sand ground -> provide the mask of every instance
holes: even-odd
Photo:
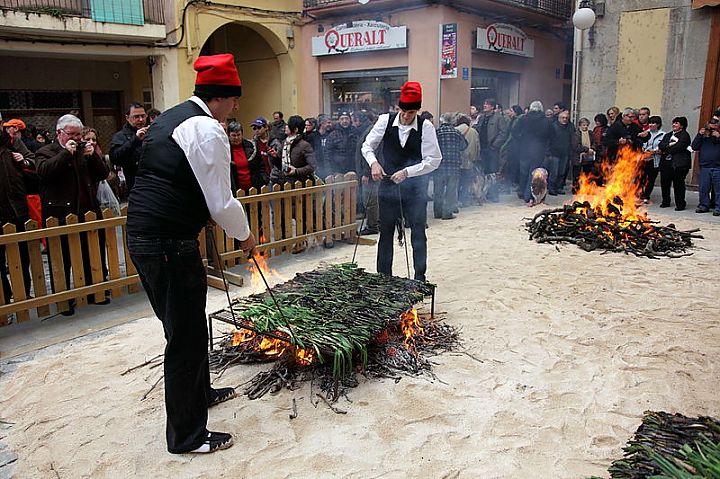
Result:
[[[151,316],[96,333],[1,361],[0,391],[0,454],[17,454],[18,460],[0,469],[0,476],[27,478],[122,478],[129,477],[218,478],[348,477],[353,478],[580,478],[595,474],[602,476],[639,424],[643,411],[649,409],[696,415],[719,415],[720,330],[718,266],[720,262],[720,218],[655,210],[652,218],[686,229],[700,227],[705,237],[691,258],[651,260],[618,254],[586,253],[573,246],[538,245],[527,240],[522,218],[534,212],[509,199],[508,203],[464,209],[455,221],[430,221],[428,278],[438,284],[437,307],[451,324],[461,327],[465,347],[482,363],[458,352],[435,357],[437,380],[405,378],[400,381],[365,381],[337,404],[347,415],[336,415],[313,397],[309,385],[252,402],[242,396],[210,410],[210,428],[235,433],[237,443],[229,450],[207,456],[171,455],[165,451],[162,383],[141,401],[161,373],[161,368],[142,368],[121,377],[122,372],[162,352],[164,342],[160,323]],[[277,262],[280,275],[288,280],[295,272],[314,269],[322,261],[349,261],[353,247],[339,244],[334,250],[309,251]],[[238,386],[268,365],[230,368],[217,384]],[[375,247],[362,246],[357,256],[360,265],[374,270]],[[225,299],[221,292],[211,291],[207,312],[222,309]],[[397,250],[396,275],[404,271],[404,254]],[[293,398],[297,400],[298,418],[290,420]],[[247,294],[247,288],[235,288],[233,295]]]

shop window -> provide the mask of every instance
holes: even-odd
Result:
[[[391,111],[398,102],[401,87],[407,80],[407,69],[368,70],[351,72],[328,73],[323,75],[324,103],[324,113],[336,116],[341,112],[348,112],[364,110],[368,110],[379,114]]]
[[[473,69],[471,83],[471,104],[481,108],[485,99],[493,98],[505,108],[518,103],[519,97],[519,88],[520,74],[481,69]]]

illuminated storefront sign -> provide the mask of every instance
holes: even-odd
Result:
[[[312,37],[312,56],[318,56],[394,49],[407,48],[407,26],[392,27],[386,23],[371,21],[357,21],[332,27],[324,35]]]
[[[520,29],[512,25],[501,23],[496,23],[484,28],[477,28],[477,48],[483,50],[526,57],[534,57],[534,40],[530,38]]]

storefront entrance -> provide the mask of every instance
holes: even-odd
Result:
[[[369,110],[379,114],[394,110],[399,100],[400,88],[407,80],[407,68],[372,70],[327,73],[323,74],[323,113],[337,117],[340,112],[348,112],[364,110]]]
[[[477,106],[480,110],[485,99],[492,98],[506,108],[518,103],[519,97],[519,90],[520,74],[490,70],[473,68],[471,80],[471,104]]]

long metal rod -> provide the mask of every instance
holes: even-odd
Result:
[[[401,228],[404,246],[406,259],[407,271],[407,278],[410,279],[410,270],[408,249],[407,240],[407,235],[405,231],[405,220],[403,208],[402,204],[401,185],[397,183],[398,194],[400,206]],[[411,234],[412,236],[412,229]]]
[[[218,268],[220,271],[225,291],[228,304],[228,307],[230,311],[234,326],[237,328],[239,327],[232,306],[231,299],[229,293],[229,287],[225,276],[223,264],[222,260],[218,251],[214,233],[214,227],[211,227],[206,230],[210,233],[209,234],[212,245],[213,252],[214,252],[218,262]]]

